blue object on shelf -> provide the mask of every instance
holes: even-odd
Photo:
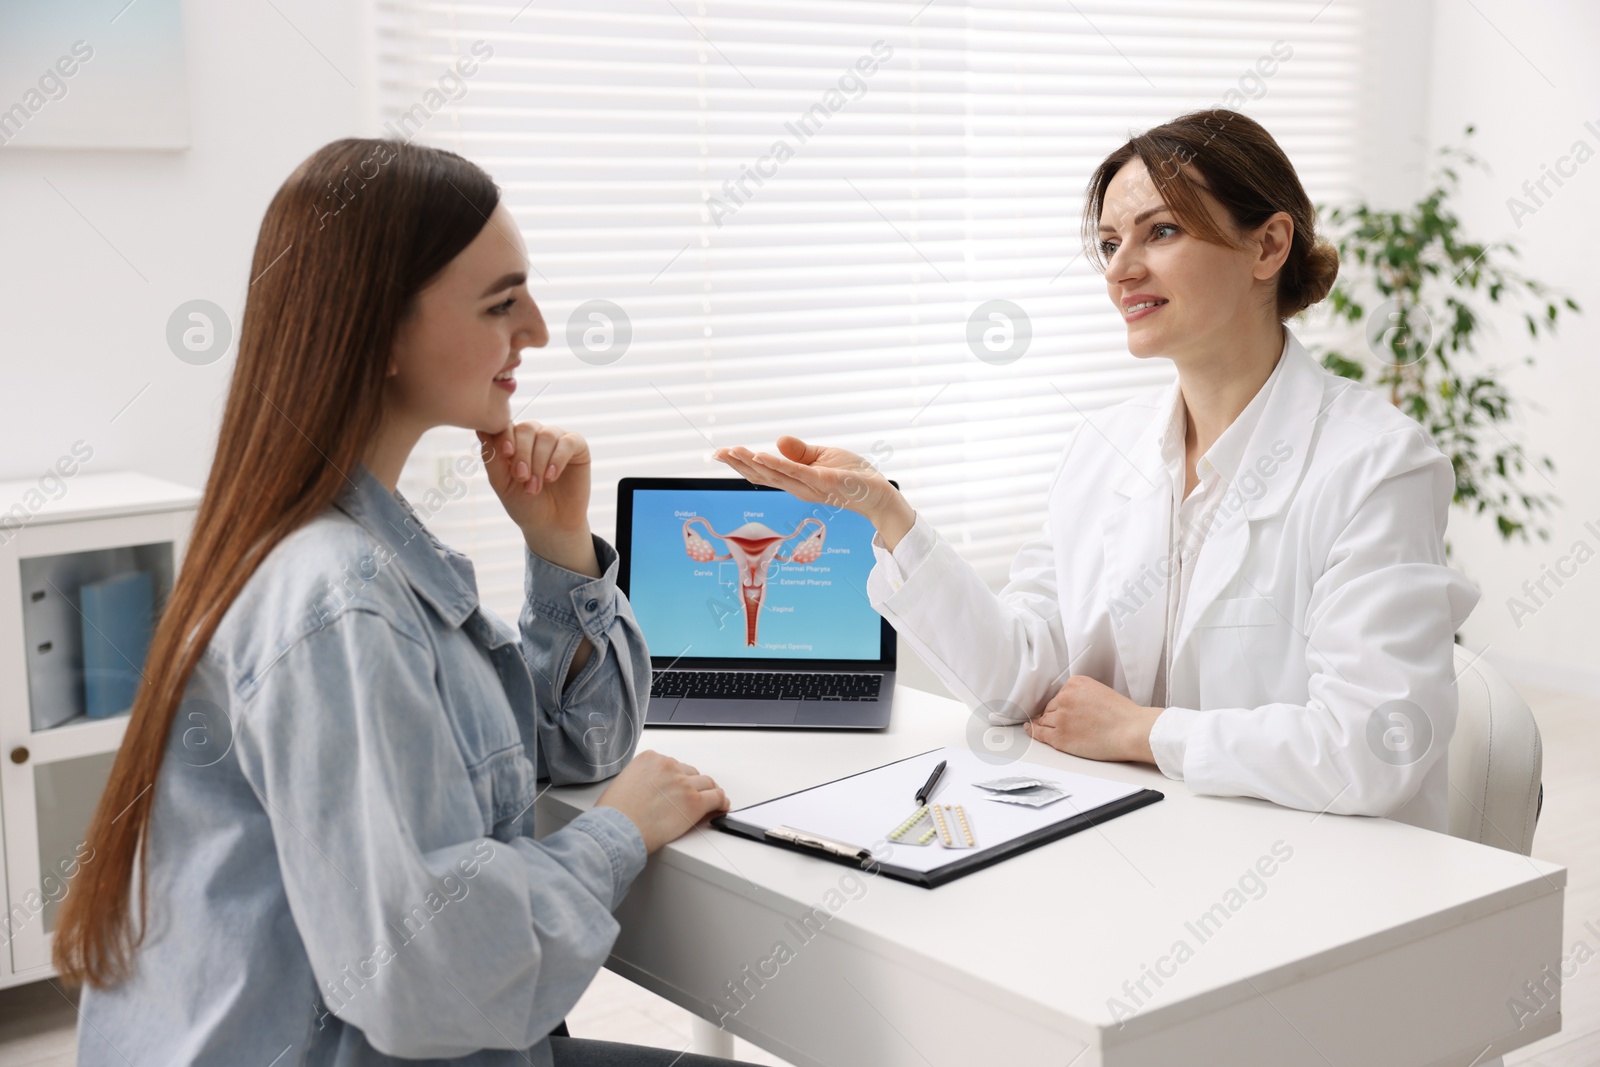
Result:
[[[146,571],[132,571],[80,587],[86,714],[91,718],[101,718],[127,711],[133,703],[152,635],[154,611],[152,576]]]

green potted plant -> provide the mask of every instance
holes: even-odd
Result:
[[[1503,539],[1550,538],[1539,517],[1558,500],[1547,488],[1554,466],[1548,457],[1528,458],[1507,432],[1519,410],[1495,367],[1485,364],[1479,352],[1485,305],[1507,304],[1520,311],[1531,340],[1554,331],[1563,311],[1579,312],[1579,304],[1505,265],[1520,253],[1507,241],[1482,243],[1467,239],[1449,201],[1459,186],[1458,164],[1489,168],[1464,146],[1445,146],[1429,189],[1415,204],[1397,211],[1378,210],[1367,203],[1318,208],[1340,255],[1341,271],[1327,303],[1332,320],[1360,326],[1366,338],[1367,355],[1355,358],[1332,347],[1318,352],[1326,368],[1348,378],[1372,381],[1393,403],[1425,427],[1453,464],[1456,484],[1454,502],[1478,514],[1491,514]],[[1546,484],[1532,483],[1529,474],[1537,474]],[[1469,140],[1476,127],[1467,125],[1464,136]]]

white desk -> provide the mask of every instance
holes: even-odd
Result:
[[[608,967],[704,1018],[723,1018],[726,1029],[798,1065],[822,1067],[950,1067],[1046,1065],[1053,1067],[1463,1067],[1543,1038],[1561,1027],[1557,1002],[1519,1026],[1507,1004],[1560,953],[1565,868],[1388,821],[1300,812],[1249,799],[1197,797],[1152,767],[1080,761],[1034,742],[1025,760],[1137,783],[1163,792],[1167,799],[930,891],[702,827],[654,857],[617,912],[623,928]],[[723,784],[737,808],[937,746],[966,744],[969,715],[955,701],[901,688],[890,732],[860,735],[799,731],[647,729],[641,745],[685,759]],[[550,789],[539,802],[539,819],[548,832],[589,807],[601,787]],[[1247,891],[1229,895],[1275,845],[1293,854]],[[799,936],[800,919],[815,905],[827,918],[818,933]],[[728,996],[734,982],[745,983],[745,1006]],[[1136,1013],[1119,1021],[1114,997]]]

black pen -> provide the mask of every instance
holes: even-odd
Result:
[[[941,760],[933,770],[924,786],[915,794],[915,802],[919,805],[925,804],[928,798],[932,793],[947,765],[947,761]]]

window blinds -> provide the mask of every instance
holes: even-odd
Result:
[[[1000,584],[1016,547],[1040,528],[1046,488],[1069,431],[1081,420],[1171,376],[1170,363],[1128,356],[1123,323],[1080,250],[1078,219],[1088,174],[1131,133],[1200,106],[1238,107],[1276,135],[1317,203],[1350,196],[1360,154],[1361,0],[991,2],[831,0],[559,0],[472,3],[378,0],[375,31],[380,121],[386,132],[458,151],[491,172],[523,230],[534,269],[530,286],[551,328],[550,347],[525,353],[512,412],[580,430],[594,449],[593,528],[611,537],[620,476],[732,474],[708,458],[713,445],[768,447],[780,432],[854,449],[872,458],[992,584]],[[473,557],[485,605],[512,619],[521,605],[521,539],[485,482],[470,431],[439,429],[424,437],[400,485],[441,539]]]

